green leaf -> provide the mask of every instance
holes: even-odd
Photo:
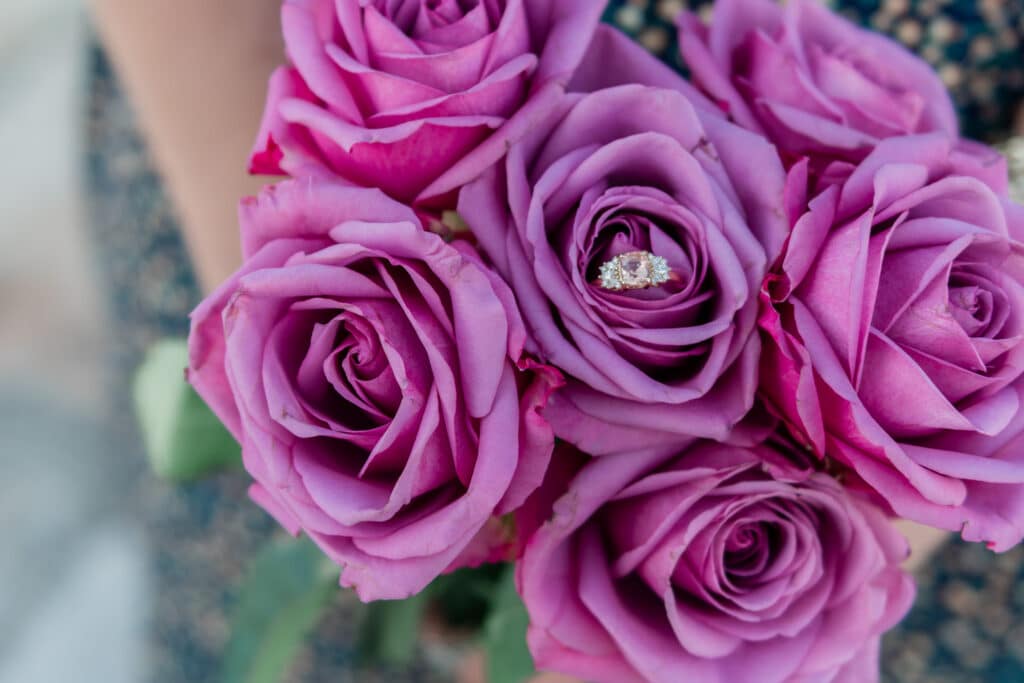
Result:
[[[445,625],[456,628],[480,631],[487,616],[496,598],[498,584],[504,576],[506,567],[502,564],[486,564],[473,568],[462,568],[437,578],[428,589],[432,602]]]
[[[337,571],[325,571],[321,552],[310,540],[289,538],[269,544],[253,562],[242,588],[233,614],[231,636],[224,659],[221,683],[279,683],[305,638],[316,624],[337,593]]]
[[[515,588],[514,569],[510,564],[498,588],[495,602],[484,629],[484,646],[487,657],[487,673],[489,683],[523,683],[536,673],[534,665],[526,643],[526,633],[529,620],[527,612]]]
[[[150,350],[136,374],[134,385],[134,402],[146,449],[152,468],[159,476],[179,482],[197,479],[223,468],[240,465],[240,448],[227,430],[184,378],[184,370],[188,364],[187,342],[176,339],[160,342]]]
[[[415,655],[419,641],[420,629],[429,599],[429,592],[425,591],[404,600],[374,602],[365,606],[366,611],[360,634],[359,652],[364,661],[400,666],[408,664]]]

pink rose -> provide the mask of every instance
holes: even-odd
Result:
[[[528,348],[566,374],[567,387],[553,398],[547,414],[558,435],[595,455],[662,443],[678,443],[695,436],[721,439],[750,410],[756,389],[759,342],[756,332],[757,294],[767,268],[780,249],[787,230],[782,202],[785,173],[774,148],[759,136],[733,125],[685,95],[686,84],[618,33],[601,30],[593,57],[581,66],[576,85],[601,90],[566,96],[549,121],[512,146],[505,160],[462,190],[458,210],[516,294],[530,333]],[[622,255],[638,252],[662,256],[675,276],[655,286],[617,291],[600,280],[601,266]],[[621,74],[647,74],[673,90],[633,84],[601,88],[624,79]]]
[[[879,34],[853,25],[815,0],[792,0],[783,7],[773,0],[717,0],[711,25],[706,27],[692,14],[682,14],[680,42],[683,55],[696,83],[740,125],[766,134],[792,161],[801,156],[859,162],[881,139],[915,133],[940,132],[953,139],[958,133],[956,116],[949,94],[931,67],[896,43]]]
[[[816,196],[796,223],[776,273],[766,282],[761,390],[764,397],[819,453],[841,461],[888,502],[898,515],[946,529],[963,531],[963,538],[1006,550],[1024,537],[1024,247],[1024,209],[1005,199],[1005,168],[997,155],[981,156],[976,146],[952,148],[946,136],[930,135],[885,140],[845,181]],[[801,164],[791,176],[790,198],[799,194]],[[792,206],[808,206],[793,198]]]
[[[265,116],[250,166],[254,173],[300,175],[334,173],[362,185],[380,188],[390,195],[409,202],[446,195],[499,159],[507,140],[521,133],[566,84],[588,43],[605,4],[598,0],[285,0],[281,19],[291,65],[280,69],[272,76]]]
[[[377,191],[309,181],[287,181],[242,204],[241,214],[246,265],[194,312],[189,379],[243,445],[244,464],[256,481],[251,495],[293,533],[304,531],[342,568],[341,584],[355,587],[364,600],[404,598],[420,590],[445,569],[486,559],[488,520],[515,509],[541,483],[554,444],[550,427],[539,413],[560,378],[552,371],[521,356],[525,333],[509,289],[481,264],[472,248],[424,231],[414,213]]]
[[[574,675],[596,683],[820,683],[868,683],[878,680],[879,635],[899,621],[913,602],[913,583],[898,567],[909,551],[906,543],[876,507],[848,493],[830,476],[792,465],[767,445],[751,449],[701,442],[675,456],[653,450],[596,458],[583,467],[546,521],[528,542],[518,572],[519,589],[530,615],[529,645],[539,668]]]

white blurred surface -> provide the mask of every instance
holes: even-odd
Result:
[[[148,618],[146,554],[141,532],[116,503],[117,472],[103,471],[113,460],[104,456],[117,446],[106,422],[104,335],[109,333],[83,224],[80,198],[82,154],[85,17],[78,0],[0,0],[0,255],[0,548],[0,683],[138,683],[144,680],[145,623]]]
[[[117,596],[145,594],[145,568],[139,555],[130,544],[136,531],[128,527],[112,527],[97,530],[83,545],[83,552],[62,582],[52,587],[46,600],[35,609],[10,644],[11,650],[6,661],[0,663],[0,680],[21,683],[76,681],[131,683],[145,680],[145,664],[142,648],[134,645],[145,627],[144,616],[135,604]]]
[[[0,317],[0,377],[37,384],[42,378],[61,383],[63,395],[73,399],[88,399],[98,382],[94,358],[104,326],[80,219],[78,172],[81,166],[81,84],[84,74],[84,15],[71,0],[3,0],[0,4],[0,142],[4,160],[0,168]]]

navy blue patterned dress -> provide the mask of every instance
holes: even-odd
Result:
[[[200,298],[173,213],[135,127],[130,111],[101,51],[95,48],[89,61],[92,83],[88,117],[87,191],[98,254],[120,332],[119,356],[126,397],[128,377],[144,348],[160,337],[187,334],[187,314]],[[245,476],[229,474],[188,487],[171,487],[143,478],[133,502],[148,527],[154,550],[153,570],[159,585],[156,619],[151,628],[153,657],[150,680],[162,683],[215,680],[226,635],[225,612],[248,558],[275,527],[245,496]],[[1024,549],[997,556],[982,548],[953,541],[921,572],[919,597],[913,613],[885,640],[883,680],[894,683],[1024,683]],[[1008,134],[1024,92],[1024,0],[855,0],[841,3],[841,11],[854,20],[898,38],[932,64],[955,96],[966,135],[995,142]],[[354,668],[351,596],[339,595],[339,604],[295,664],[288,681],[444,681],[451,676],[424,658],[407,672],[374,672]],[[679,67],[678,52],[671,20],[682,7],[708,12],[710,0],[612,0],[605,17],[669,63]]]

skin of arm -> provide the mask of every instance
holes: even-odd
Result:
[[[284,61],[279,18],[281,0],[92,0],[96,25],[136,111],[141,128],[176,207],[201,285],[207,292],[229,276],[241,262],[236,213],[239,198],[253,194],[270,180],[249,177],[246,172],[248,154],[257,134],[270,72]]]

